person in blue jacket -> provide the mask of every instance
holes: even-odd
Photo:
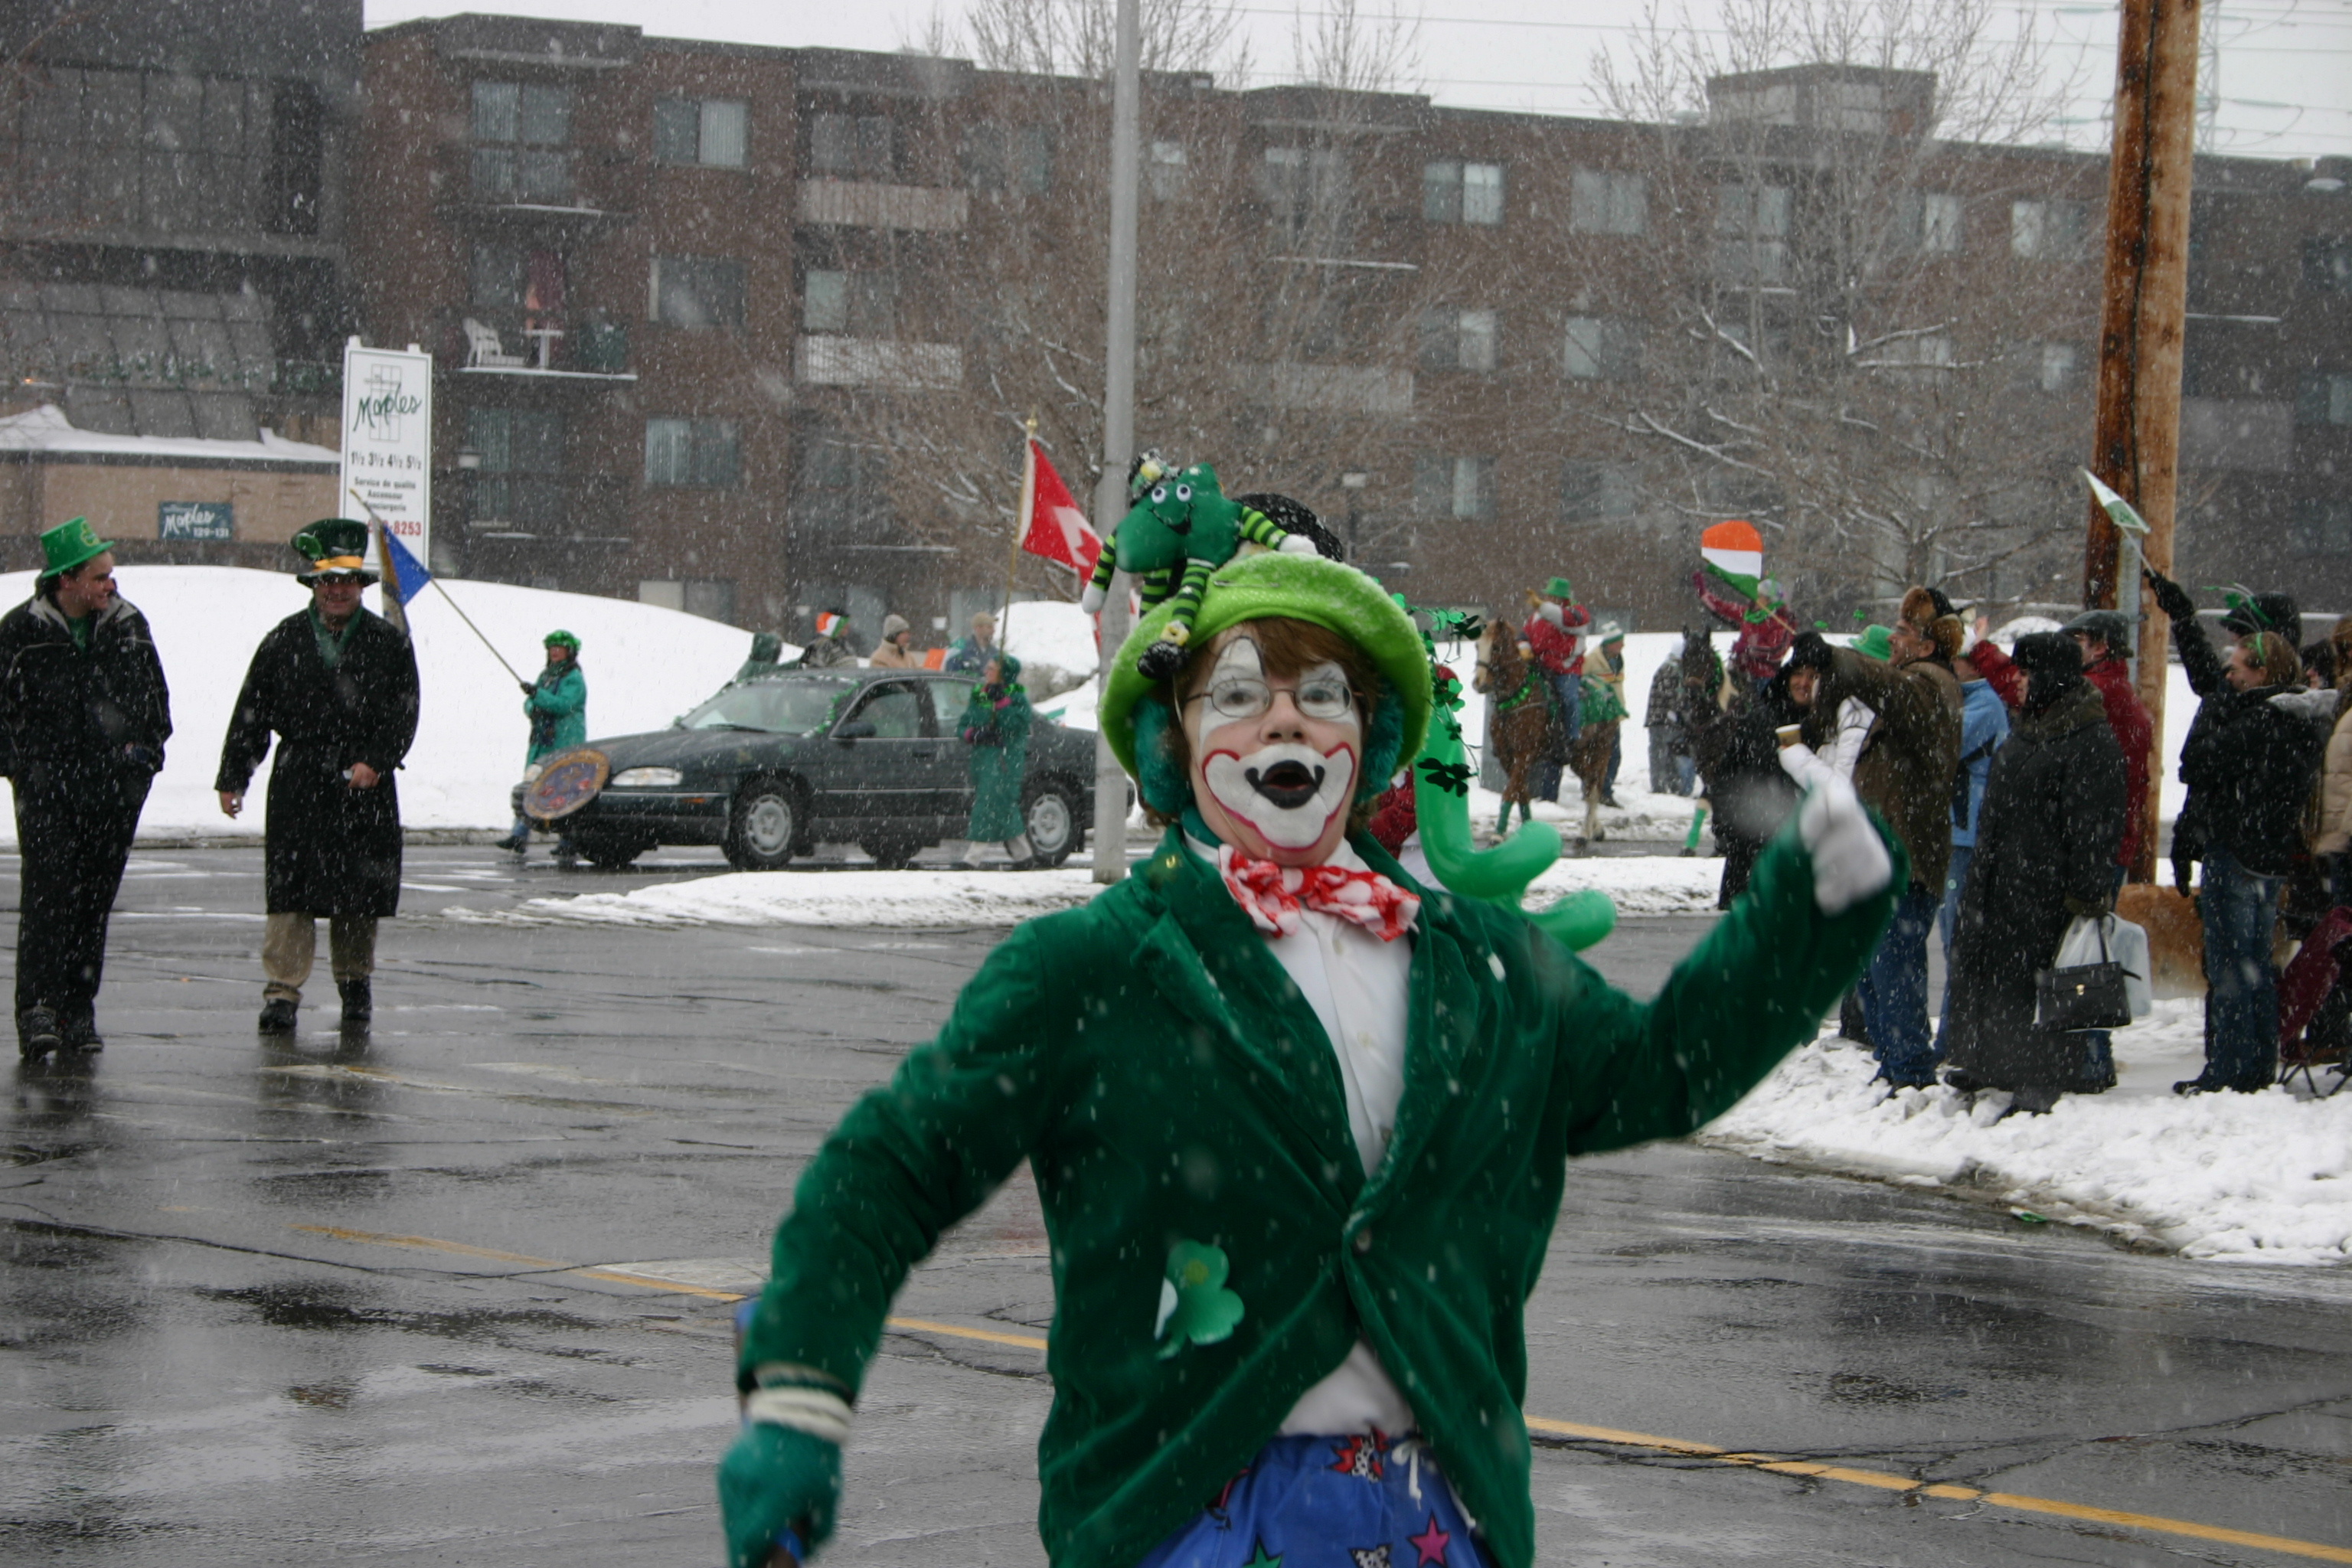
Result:
[[[1937,920],[1947,982],[1946,994],[1938,1022],[1937,1056],[1943,1058],[1951,1013],[1951,981],[1956,919],[1976,843],[1977,827],[1993,756],[2010,734],[2008,710],[1999,694],[1964,654],[1954,658],[1954,672],[1960,679],[1963,700],[1960,764],[1955,776],[1952,801],[1951,855]]]

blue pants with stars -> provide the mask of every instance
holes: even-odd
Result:
[[[1155,1549],[1138,1568],[1484,1568],[1486,1561],[1473,1541],[1472,1529],[1430,1455],[1417,1441],[1374,1434],[1348,1436],[1295,1436],[1277,1437],[1199,1516]]]

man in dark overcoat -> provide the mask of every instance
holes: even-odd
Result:
[[[77,518],[43,533],[44,565],[34,597],[0,618],[0,772],[12,781],[22,865],[16,989],[20,1055],[33,1060],[57,1049],[97,1050],[102,1044],[94,1017],[110,912],[140,816],[172,729],[164,676],[146,620],[114,591],[112,545],[97,538],[86,519]]]
[[[340,989],[344,1026],[363,1026],[372,1016],[372,976],[377,921],[396,913],[402,865],[402,833],[394,775],[414,739],[419,714],[419,679],[407,637],[360,605],[361,590],[378,579],[366,566],[367,525],[345,518],[311,523],[292,541],[307,563],[297,576],[311,589],[312,604],[273,627],[257,648],[232,716],[216,779],[223,812],[238,816],[247,786],[276,735],[280,743],[268,786],[265,857],[268,920],[262,951],[267,983],[258,1027],[265,1033],[290,1033],[315,955],[316,920],[329,920],[331,970]]]

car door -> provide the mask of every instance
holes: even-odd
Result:
[[[866,687],[834,726],[824,770],[824,816],[866,821],[928,821],[934,814],[940,741],[928,726],[917,681],[890,679]]]
[[[974,680],[944,675],[926,680],[945,765],[940,771],[939,814],[955,825],[945,831],[959,835],[970,819],[973,793],[967,747],[961,736],[961,722]]]

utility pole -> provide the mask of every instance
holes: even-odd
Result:
[[[2122,0],[2092,471],[2134,505],[2149,527],[2141,547],[2147,565],[2168,574],[2172,569],[2191,186],[2195,144],[2200,0]],[[2148,777],[2148,823],[2158,822],[2169,626],[2136,582],[2126,588],[2139,603],[2137,689],[2155,722]],[[2093,607],[2117,606],[2120,533],[2105,513],[2093,502],[2085,557],[2084,604]],[[2135,880],[2152,880],[2157,861],[2156,834],[2149,833],[2131,874]]]
[[[1139,0],[1117,0],[1114,69],[1103,456],[1096,498],[1097,532],[1108,541],[1128,509],[1127,478],[1133,453],[1139,160]],[[1124,773],[1106,741],[1097,736],[1092,878],[1099,884],[1115,884],[1126,876],[1126,793]],[[1114,575],[1100,619],[1099,690],[1107,690],[1111,669],[1126,636],[1130,577],[1123,571]]]

